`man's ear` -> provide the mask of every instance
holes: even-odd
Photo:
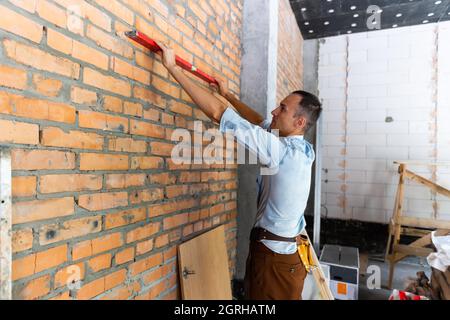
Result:
[[[300,128],[304,129],[306,127],[307,121],[305,117],[303,116],[301,116],[297,118],[295,122],[295,126],[296,128]]]

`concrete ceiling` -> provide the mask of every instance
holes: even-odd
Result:
[[[304,39],[312,39],[351,33],[363,32],[414,25],[450,20],[450,0],[290,0],[291,5],[302,33]],[[374,10],[368,11],[369,6],[375,5]],[[379,14],[374,14],[375,10],[379,10]]]

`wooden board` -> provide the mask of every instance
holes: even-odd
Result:
[[[222,225],[182,244],[178,248],[179,273],[181,288],[182,299],[187,300],[231,300],[232,298],[228,259],[225,241],[224,226]]]
[[[10,151],[6,149],[0,149],[0,300],[10,300],[11,298],[12,253],[11,242],[12,207],[11,206],[11,160]]]

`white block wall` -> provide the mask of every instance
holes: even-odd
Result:
[[[387,223],[392,215],[398,180],[397,165],[392,164],[394,160],[450,161],[450,22],[438,23],[326,38],[320,41],[319,54],[319,96],[323,100],[322,161],[322,215],[335,218]],[[412,182],[406,186],[405,199],[406,211],[409,216],[432,217],[450,220],[450,199],[432,193],[426,188]],[[410,169],[450,189],[450,166],[442,167],[414,166]],[[394,121],[386,122],[386,117],[391,117]]]

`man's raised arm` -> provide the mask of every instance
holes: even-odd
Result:
[[[231,103],[241,116],[251,123],[257,125],[258,125],[265,119],[261,115],[251,108],[235,97],[232,93],[228,91],[228,88],[224,80],[218,78],[217,80],[219,84],[218,91],[220,95],[224,97],[227,101]],[[215,84],[211,86],[216,86]]]
[[[158,43],[162,50],[162,56],[163,64],[174,78],[177,80],[193,101],[210,119],[219,123],[222,116],[227,107],[225,104],[212,93],[204,89],[196,84],[184,74],[180,67],[176,65],[175,56],[173,49],[169,48],[162,44]]]

